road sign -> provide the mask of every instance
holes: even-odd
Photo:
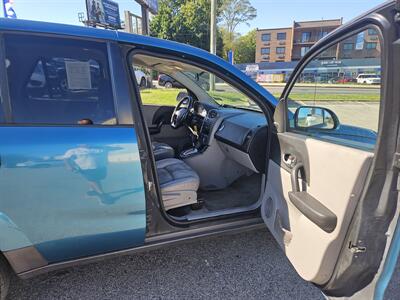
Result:
[[[234,52],[233,50],[229,50],[228,53],[228,59],[229,63],[234,64]]]
[[[246,65],[246,72],[255,72],[259,71],[259,65],[257,64],[252,64],[250,65]]]
[[[109,27],[118,29],[121,28],[121,23],[119,11],[119,6],[117,2],[109,0],[86,0],[88,20],[88,23],[92,25],[96,25],[105,27]]]

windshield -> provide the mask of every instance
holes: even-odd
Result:
[[[135,55],[134,60],[134,67],[146,68],[153,70],[148,73],[157,73],[158,82],[146,90],[146,94],[149,98],[154,92],[154,97],[160,98],[160,91],[166,88],[172,93],[175,89],[178,94],[180,89],[185,88],[195,94],[200,102],[207,102],[217,104],[223,106],[228,106],[256,110],[260,111],[259,107],[244,94],[225,81],[209,72],[192,65],[172,60],[146,56],[147,55]],[[175,91],[173,96],[169,97],[170,103],[175,97]],[[167,91],[161,93],[166,95]]]
[[[186,71],[185,74],[199,87],[205,92],[218,104],[222,106],[229,106],[239,108],[244,108],[249,109],[260,110],[257,104],[250,99],[246,95],[239,91],[237,89],[220,78],[216,76],[213,76],[215,81],[214,87],[212,87],[211,74],[206,71],[202,71],[198,73],[190,72]]]

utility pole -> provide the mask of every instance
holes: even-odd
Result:
[[[142,13],[142,34],[145,35],[149,35],[149,12],[148,8],[142,5],[141,9]]]
[[[211,0],[211,11],[210,38],[210,51],[212,54],[216,54],[217,31],[216,16],[217,18],[217,0]],[[215,78],[214,74],[210,74],[210,91],[214,91],[215,89]]]

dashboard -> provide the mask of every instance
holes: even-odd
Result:
[[[212,107],[206,104],[196,102],[194,106],[194,111],[195,119],[199,128],[199,142],[204,145],[210,145],[214,138],[217,141],[222,149],[231,159],[235,160],[240,164],[245,164],[245,166],[257,172],[263,173],[265,169],[266,148],[268,139],[268,126],[266,118],[262,112],[258,112],[228,107]]]
[[[195,102],[194,107],[194,111],[196,115],[201,117],[204,118],[207,116],[207,109],[204,104],[203,104],[199,102]]]

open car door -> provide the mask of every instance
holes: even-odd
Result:
[[[382,297],[385,283],[381,274],[391,274],[385,259],[389,253],[395,258],[393,238],[399,214],[398,195],[398,172],[400,156],[398,138],[400,103],[400,75],[399,7],[394,1],[382,5],[345,25],[324,38],[306,53],[294,71],[284,91],[274,116],[275,134],[268,168],[267,185],[261,209],[263,219],[291,263],[302,278],[315,284],[328,296],[369,299]],[[360,72],[370,74],[377,79],[374,85],[361,85],[354,81]],[[293,56],[304,54],[308,49],[300,43],[294,45]]]

